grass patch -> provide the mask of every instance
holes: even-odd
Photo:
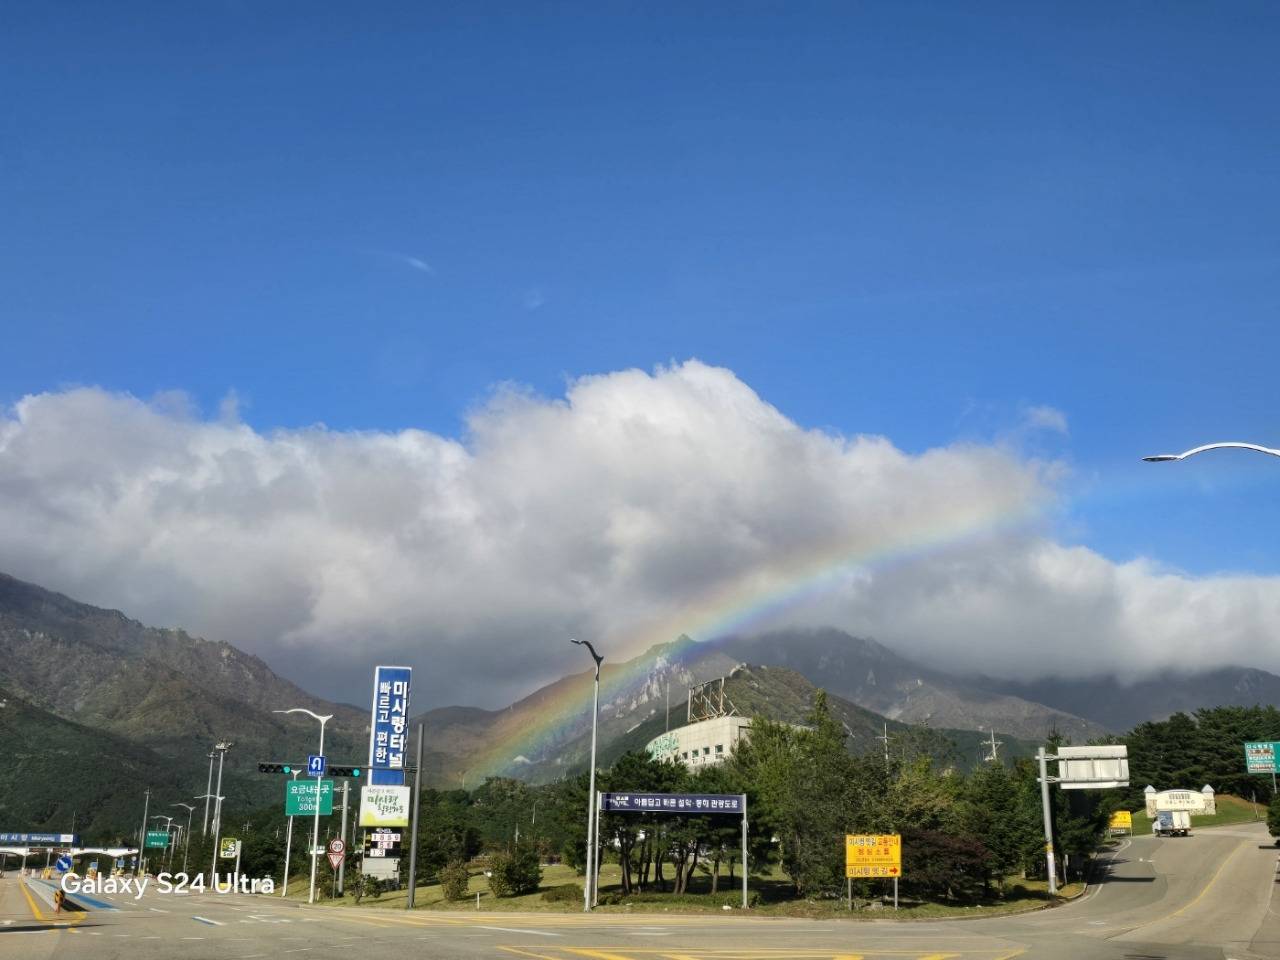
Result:
[[[1044,881],[1012,880],[1006,885],[1004,897],[961,903],[924,903],[903,898],[896,914],[887,882],[885,898],[877,908],[864,900],[856,902],[856,910],[850,911],[844,899],[795,900],[786,877],[775,866],[766,877],[752,877],[748,888],[753,915],[823,919],[937,919],[1007,915],[1041,908],[1051,902]],[[489,890],[487,880],[480,872],[470,876],[467,900],[446,902],[437,883],[417,887],[414,909],[495,912],[580,912],[582,877],[563,865],[545,865],[539,891],[515,897],[495,898]],[[720,914],[741,909],[741,876],[731,882],[722,874],[718,893],[709,894],[710,877],[702,875],[695,879],[695,892],[679,896],[657,892],[638,893],[623,899],[621,892],[621,874],[617,864],[602,864],[599,913],[624,913]],[[404,910],[407,891],[401,890],[363,898],[359,907]],[[290,881],[289,898],[306,900],[308,883],[305,876]],[[339,899],[325,897],[318,902],[340,907],[357,906],[350,893]],[[1084,887],[1074,883],[1059,891],[1060,899],[1078,895]],[[572,900],[560,899],[565,887],[576,886],[579,894]]]

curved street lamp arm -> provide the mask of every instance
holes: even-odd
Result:
[[[586,647],[595,663],[597,677],[599,676],[600,666],[605,658],[596,652],[590,641],[574,639],[571,639],[571,643]]]
[[[273,713],[289,714],[296,713],[305,713],[323,724],[334,717],[333,715],[321,716],[306,708],[291,708],[286,710],[272,710]]]
[[[1217,449],[1243,449],[1280,457],[1280,449],[1275,449],[1255,444],[1240,442],[1219,442],[1196,447],[1179,454],[1165,454],[1149,456],[1141,458],[1147,462],[1157,462],[1180,461],[1199,453]]]

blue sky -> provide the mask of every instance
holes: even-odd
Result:
[[[47,5],[8,9],[0,36],[0,82],[9,93],[0,141],[0,402],[81,383],[144,396],[187,390],[209,416],[235,390],[244,420],[261,430],[322,422],[340,430],[418,427],[457,436],[467,412],[504,381],[560,396],[568,378],[694,358],[729,368],[789,417],[808,427],[883,434],[909,452],[961,440],[1005,440],[1072,466],[1058,534],[1120,560],[1143,554],[1187,571],[1279,571],[1280,463],[1243,454],[1149,467],[1138,456],[1222,438],[1280,445],[1276,377],[1280,267],[1277,96],[1280,14],[1273,5],[1120,4],[467,4]],[[1068,433],[1018,434],[1027,410],[1045,404],[1066,414]]]

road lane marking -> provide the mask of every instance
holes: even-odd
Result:
[[[201,916],[193,915],[192,919],[206,924],[220,926],[224,925],[223,922],[214,920]]]
[[[497,931],[536,935],[552,937],[562,937],[563,934],[552,932],[529,929],[511,928],[481,925],[477,925],[478,929],[492,930]]]

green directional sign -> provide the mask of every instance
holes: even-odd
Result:
[[[316,815],[316,780],[299,780],[287,781],[285,795],[285,814],[291,816]],[[320,814],[326,816],[332,813],[334,780],[320,780]]]
[[[1280,742],[1270,741],[1266,742],[1245,742],[1244,747],[1248,773],[1269,773],[1280,772]]]
[[[169,845],[170,836],[167,831],[147,831],[145,845],[146,848],[165,848]]]

